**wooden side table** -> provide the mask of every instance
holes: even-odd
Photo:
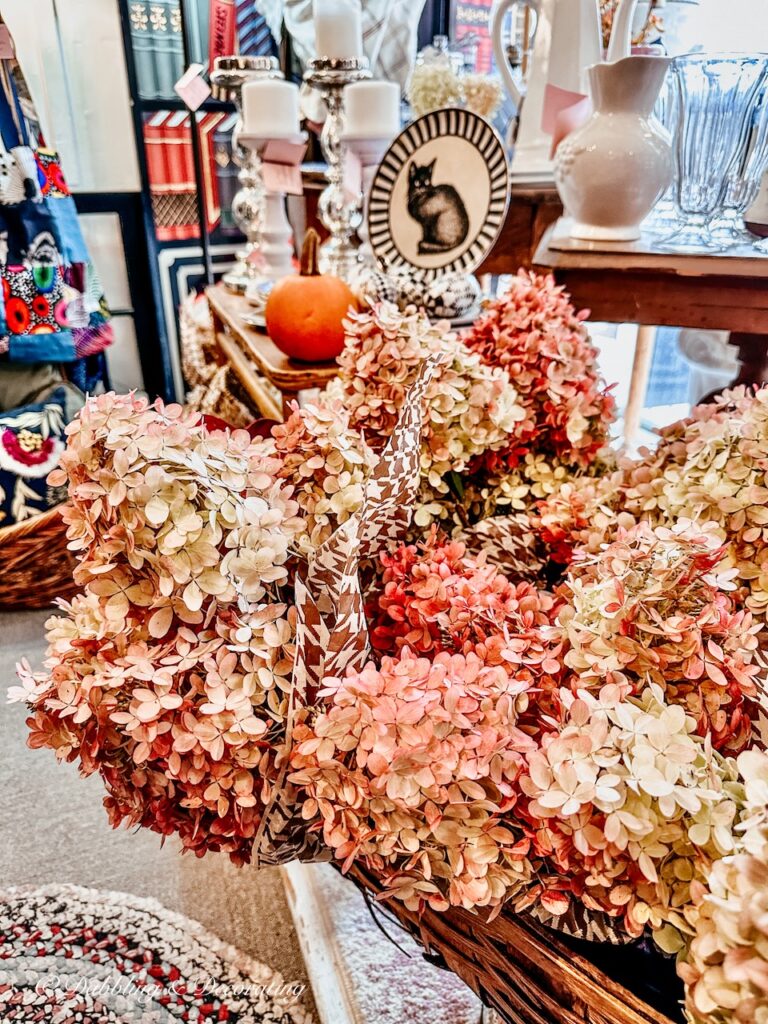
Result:
[[[504,225],[491,251],[475,273],[479,274],[515,274],[520,267],[526,268],[532,265],[534,254],[543,234],[563,214],[563,207],[554,183],[524,184],[514,181],[510,185],[510,199]]]
[[[637,339],[631,394],[625,417],[625,435],[631,438],[639,420],[650,365],[655,326],[730,330],[730,343],[737,348],[741,367],[733,384],[758,384],[768,380],[768,258],[737,251],[708,254],[683,254],[643,251],[640,245],[632,252],[623,245],[576,243],[568,240],[561,220],[548,228],[536,249],[532,262],[539,269],[551,271],[558,282],[566,287],[576,308],[588,308],[594,321],[642,324]]]
[[[234,294],[222,284],[216,284],[206,289],[218,343],[256,408],[267,418],[282,420],[290,414],[289,403],[297,399],[299,392],[309,389],[322,388],[338,373],[335,362],[319,364],[305,364],[291,360],[274,345],[265,330],[249,325],[244,318],[253,315],[253,308],[243,296]],[[264,385],[259,373],[280,393],[281,401],[277,402]]]

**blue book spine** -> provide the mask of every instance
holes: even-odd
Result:
[[[150,15],[150,3],[139,0],[130,4],[129,12],[130,16],[130,31],[140,97],[153,99],[158,97],[158,88],[155,59],[153,50],[154,36],[151,26]]]
[[[174,97],[174,85],[184,72],[183,45],[180,4],[179,0],[152,0],[149,4],[150,26],[153,36],[153,48],[155,63],[158,98]]]

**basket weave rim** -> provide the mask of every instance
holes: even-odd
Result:
[[[46,527],[60,515],[64,505],[60,504],[39,514],[17,522],[0,527],[0,544],[5,544],[22,539]]]

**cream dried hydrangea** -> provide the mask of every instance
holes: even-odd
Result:
[[[418,117],[431,111],[446,106],[456,105],[462,98],[461,81],[449,60],[439,58],[418,63],[414,68],[408,86],[407,94],[414,116]]]
[[[490,120],[495,114],[502,102],[503,93],[500,81],[496,77],[480,73],[465,73],[461,78],[461,85],[464,101],[467,108],[480,116]]]
[[[297,543],[300,553],[307,554],[318,547],[362,505],[366,480],[377,461],[376,455],[366,443],[361,431],[350,428],[350,414],[340,401],[329,400],[294,408],[285,423],[272,427],[272,437],[276,452],[281,460],[280,477],[293,485],[293,495],[306,522],[306,532],[298,537]]]
[[[716,861],[708,873],[705,887],[699,886],[695,934],[678,962],[678,971],[686,986],[685,1011],[690,1024],[768,1024],[768,755],[758,750],[749,750],[738,756],[738,767],[744,785],[745,797],[735,854]]]
[[[665,703],[661,688],[652,685],[636,697],[628,697],[627,687],[610,684],[595,692],[561,690],[562,710],[555,720],[543,720],[540,746],[527,755],[527,766],[518,783],[526,799],[517,803],[514,815],[527,822],[534,837],[531,857],[537,864],[537,882],[515,903],[518,910],[539,902],[554,918],[566,913],[572,900],[616,919],[631,936],[640,936],[648,925],[655,930],[665,948],[680,948],[680,930],[691,930],[684,910],[691,903],[691,884],[710,862],[733,851],[733,825],[738,809],[738,790],[731,763],[713,751],[707,739],[696,735],[696,721],[681,707]]]
[[[89,400],[67,430],[69,442],[51,482],[69,485],[69,503],[64,512],[70,546],[79,556],[74,579],[99,600],[106,617],[119,625],[133,606],[152,610],[149,632],[157,638],[165,635],[175,617],[188,622],[199,622],[204,601],[237,602],[245,610],[288,579],[287,559],[305,528],[292,488],[279,479],[280,463],[270,452],[269,443],[251,439],[246,431],[207,431],[200,415],[130,395],[105,394]]]
[[[426,484],[437,495],[447,495],[449,488],[444,478],[449,473],[461,474],[476,456],[507,446],[510,434],[524,414],[517,400],[517,393],[505,370],[484,365],[479,356],[470,352],[444,322],[431,323],[426,315],[411,308],[401,313],[394,305],[383,303],[372,312],[351,315],[346,323],[347,341],[339,360],[340,375],[327,386],[327,396],[339,400],[349,412],[351,426],[364,431],[367,442],[374,448],[382,448],[394,428],[407,391],[426,357],[440,355],[444,361],[426,390],[421,455],[421,473]]]
[[[682,517],[709,520],[718,523],[722,540],[729,543],[729,557],[738,570],[738,577],[747,590],[747,606],[764,621],[768,616],[768,482],[765,477],[768,454],[768,387],[755,391],[740,387],[723,393],[715,402],[694,408],[689,418],[662,430],[660,444],[653,453],[646,452],[640,460],[624,462],[621,501],[623,511],[653,522],[672,522]]]

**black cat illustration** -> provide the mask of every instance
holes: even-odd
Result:
[[[463,200],[455,188],[449,184],[433,185],[432,180],[435,163],[434,159],[428,164],[420,166],[413,162],[409,165],[408,180],[408,213],[422,227],[422,238],[418,244],[418,253],[422,255],[448,252],[463,243],[469,231],[469,219]]]

